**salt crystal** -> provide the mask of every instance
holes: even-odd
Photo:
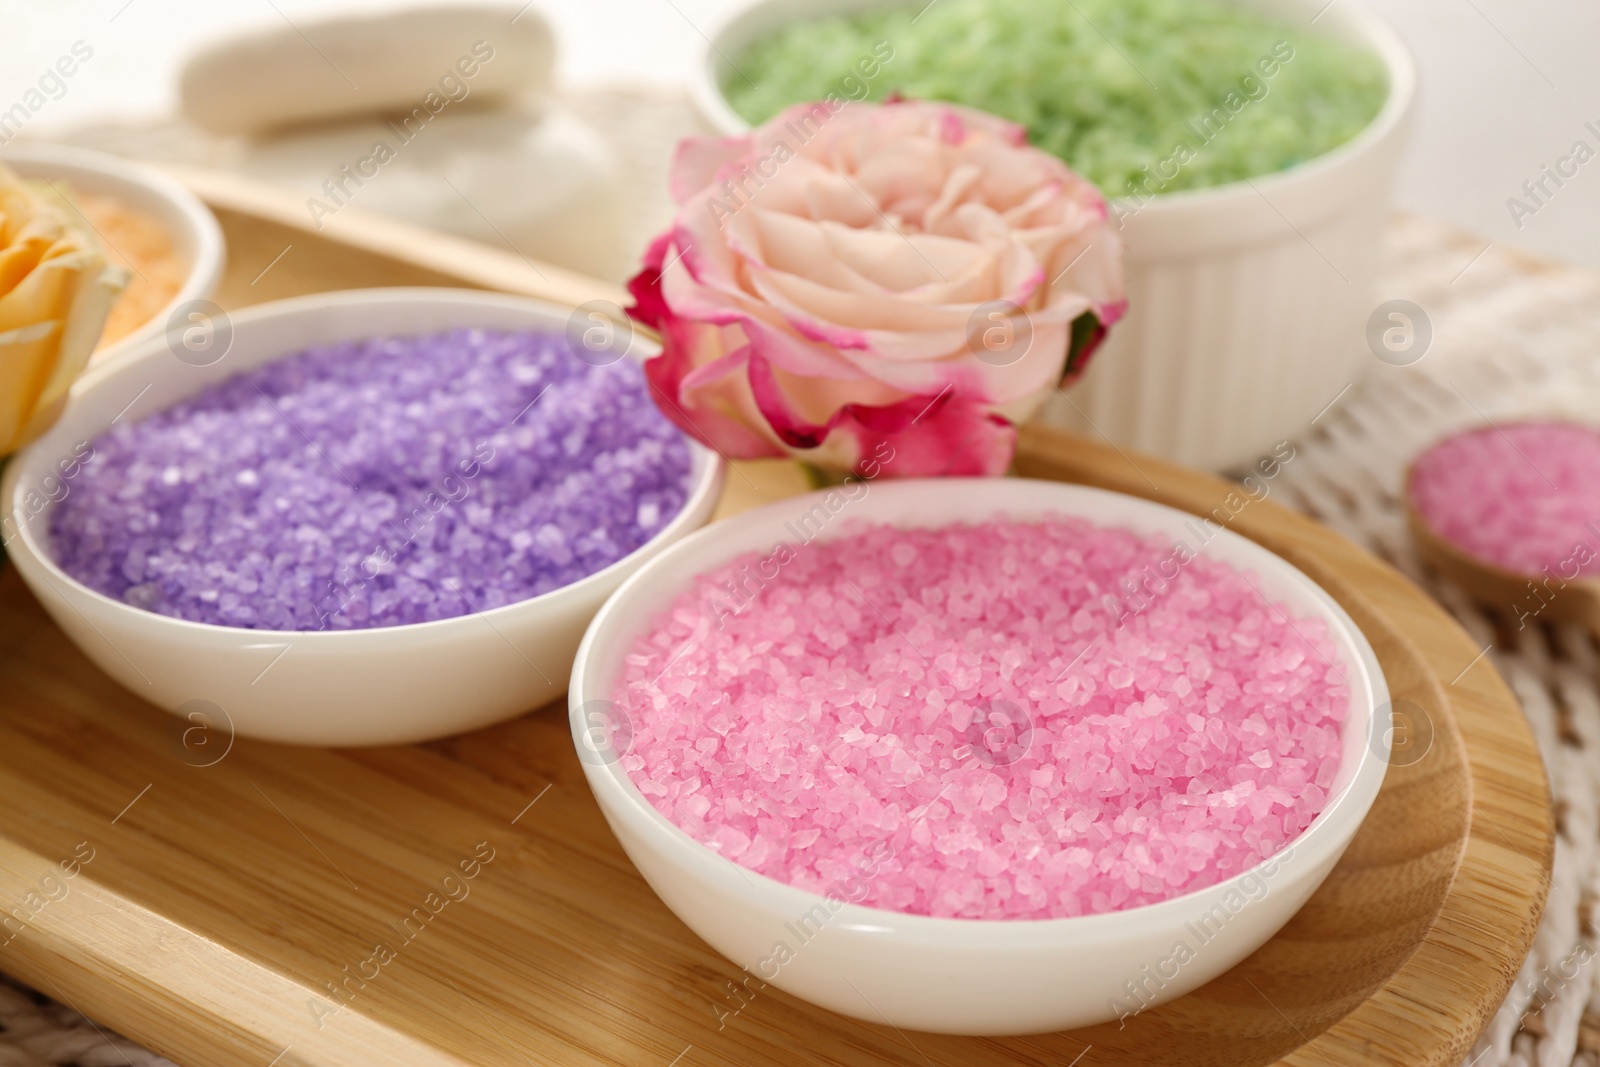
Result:
[[[315,348],[246,371],[142,421],[118,424],[94,441],[95,454],[51,516],[52,554],[68,573],[93,589],[137,607],[180,618],[220,625],[302,630],[363,628],[432,621],[521,600],[580,580],[641,546],[687,499],[690,455],[681,434],[655,409],[638,365],[626,360],[598,368],[577,359],[560,333],[461,330],[429,336],[363,339]],[[260,559],[232,589],[247,598],[223,602],[218,581],[254,555]]]
[[[922,531],[846,524],[840,537],[807,545],[719,626],[706,625],[704,603],[762,557],[744,556],[696,579],[629,652],[615,699],[634,726],[633,748],[622,764],[654,806],[696,839],[726,854],[748,840],[738,862],[777,880],[821,892],[874,858],[862,903],[908,913],[988,919],[1065,917],[1149,904],[1215,884],[1280,851],[1322,808],[1339,764],[1339,733],[1349,697],[1322,623],[1265,610],[1249,579],[1207,556],[1194,559],[1143,610],[1121,621],[1099,595],[1170,557],[1172,545],[1067,517]]]
[[[1600,431],[1572,423],[1506,423],[1456,434],[1431,447],[1414,461],[1409,488],[1411,504],[1429,529],[1470,556],[1515,573],[1537,576],[1546,571],[1561,579],[1600,574],[1600,540],[1592,526],[1600,493]]]

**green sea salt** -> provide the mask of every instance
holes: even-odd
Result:
[[[1057,155],[1112,196],[1141,196],[1211,186],[1276,172],[1322,154],[1350,140],[1376,116],[1388,92],[1382,60],[1361,49],[1226,3],[1196,0],[938,0],[926,7],[918,0],[909,6],[799,22],[762,38],[736,56],[722,88],[732,108],[749,122],[761,123],[792,103],[829,98],[881,100],[890,94],[956,102],[994,113],[1025,125],[1033,143]]]

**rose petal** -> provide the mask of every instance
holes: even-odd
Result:
[[[664,352],[648,366],[664,410],[687,431],[733,455],[794,455],[846,468],[872,455],[890,473],[1003,473],[1016,437],[1011,419],[1025,417],[1064,380],[1075,378],[1124,306],[1120,245],[1101,195],[1057,159],[1027,146],[1020,127],[983,113],[936,103],[908,101],[887,105],[798,104],[743,138],[695,138],[681,145],[673,164],[673,193],[681,206],[672,230],[652,243],[630,287],[638,319],[662,331]],[[1013,357],[973,340],[1007,323],[1031,333],[1031,344]]]
[[[753,142],[749,135],[734,137],[691,137],[683,139],[677,146],[669,173],[669,191],[676,203],[684,204],[694,195],[712,184],[719,170],[748,155]]]

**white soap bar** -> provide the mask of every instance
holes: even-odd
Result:
[[[626,214],[619,172],[609,147],[593,129],[556,107],[548,105],[538,117],[507,110],[446,109],[427,122],[365,119],[288,131],[255,141],[238,165],[245,174],[294,189],[305,200],[306,222],[319,227],[345,210],[379,213],[459,235],[597,277],[620,281],[634,264],[626,242]]]
[[[516,96],[525,102],[547,92],[552,76],[555,46],[551,26],[531,7],[515,4],[419,5],[384,14],[311,15],[291,12],[292,24],[282,18],[216,39],[191,55],[180,72],[180,110],[188,120],[209,131],[222,134],[255,133],[305,122],[361,115],[404,115],[440,102],[501,102]]]

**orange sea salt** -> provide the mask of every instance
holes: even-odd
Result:
[[[130,270],[129,282],[110,313],[98,345],[97,352],[138,330],[175,298],[188,272],[167,229],[151,216],[133,208],[114,196],[74,191],[71,200],[90,225],[108,260]]]

